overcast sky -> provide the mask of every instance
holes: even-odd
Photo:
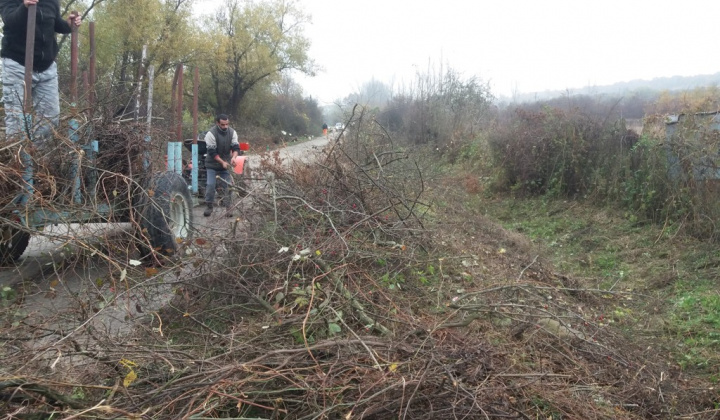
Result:
[[[546,90],[569,89],[640,79],[716,73],[720,71],[720,22],[720,1],[712,0],[604,0],[591,2],[582,0],[299,0],[300,7],[313,17],[305,32],[312,43],[310,55],[323,69],[314,79],[298,78],[307,94],[319,99],[322,106],[353,92],[372,78],[396,86],[409,82],[417,71],[426,72],[429,64],[435,68],[442,64],[460,72],[466,77],[475,76],[490,83],[495,96]],[[196,0],[196,11],[212,11],[224,4],[224,0]]]

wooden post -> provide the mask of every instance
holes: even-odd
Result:
[[[94,113],[94,108],[96,101],[95,87],[96,75],[96,67],[95,69],[96,61],[96,53],[95,30],[95,22],[89,22],[89,40],[90,54],[89,61],[90,59],[89,68],[89,107],[91,111],[91,115],[95,114]]]
[[[171,115],[170,127],[175,128],[176,109],[176,101],[177,85],[179,74],[179,67],[182,65],[178,65],[175,70],[171,87],[171,92],[170,117]]]
[[[182,136],[183,98],[183,65],[178,63],[178,71],[177,95],[176,132],[176,141],[183,142]]]
[[[32,111],[32,73],[34,62],[34,45],[36,21],[36,10],[37,6],[33,4],[27,7],[28,16],[27,21],[27,28],[25,52],[25,71],[24,104],[24,108],[25,114],[30,114]]]
[[[78,64],[78,27],[71,23],[71,74],[70,87],[71,105],[72,113],[75,114],[77,110],[78,92],[77,86]],[[78,12],[73,10],[70,14],[70,17],[77,16]]]

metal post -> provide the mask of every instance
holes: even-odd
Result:
[[[175,128],[176,108],[177,85],[179,74],[179,70],[182,65],[178,64],[174,73],[173,79],[171,87],[171,98],[170,111],[171,109],[170,115],[171,117],[170,126]]]
[[[95,31],[95,22],[89,22],[89,39],[90,54],[89,61],[90,59],[89,68],[89,100],[91,112],[92,116],[94,113],[94,106],[96,102],[95,90],[96,72],[95,74],[96,54]]]
[[[175,148],[174,143],[176,142],[168,142],[167,147],[167,157],[166,170],[169,171],[174,171],[175,159]]]
[[[179,142],[175,142],[175,160],[174,171],[179,174],[182,175],[182,143],[180,140]]]
[[[177,103],[176,136],[176,140],[181,142],[183,141],[182,134],[183,112],[183,65],[179,63],[178,68],[178,77],[177,81],[178,85],[177,90]]]
[[[199,71],[197,67],[194,70],[193,95],[193,134],[191,150],[192,167],[191,174],[191,186],[193,195],[197,194],[199,189],[198,182],[198,144],[197,146],[198,138],[198,124],[199,80]]]
[[[32,113],[32,73],[34,62],[34,45],[36,21],[36,10],[37,6],[33,4],[27,7],[28,16],[27,21],[27,27],[25,51],[25,69],[24,104],[24,110],[26,114]]]
[[[77,87],[78,61],[78,27],[74,25],[71,25],[71,77],[70,84],[71,106],[73,114],[77,111],[78,90]],[[78,12],[76,11],[72,11],[69,16],[77,16]]]
[[[89,22],[89,69],[87,79],[87,86],[86,91],[89,113],[89,118],[91,122],[94,115],[96,102],[95,89],[96,73],[95,75],[96,54],[95,31],[95,22]],[[98,176],[97,171],[97,158],[99,151],[99,141],[94,139],[94,127],[92,123],[88,125],[88,134],[91,139],[89,151],[88,155],[88,159],[91,164],[88,173],[88,186],[93,203],[95,202]]]
[[[193,195],[198,193],[198,186],[199,182],[198,175],[198,145],[196,142],[192,144],[191,149],[192,168],[191,173],[191,186]]]
[[[77,84],[78,62],[78,29],[76,25],[71,25],[71,78],[70,82],[71,108],[73,117],[69,122],[69,137],[72,143],[76,145],[79,141],[79,122],[76,117],[78,95]],[[79,203],[82,201],[81,190],[81,165],[82,153],[74,153],[75,157],[70,166],[70,179],[72,183],[71,191],[71,195],[75,203]],[[69,16],[77,16],[77,11],[72,11]]]
[[[97,155],[99,151],[99,140],[91,140],[87,158],[91,163],[91,167],[88,171],[88,181],[87,189],[89,190],[89,194],[93,202],[94,202],[96,195],[97,172],[96,168],[97,160]]]
[[[75,158],[70,165],[70,178],[72,181],[72,188],[71,186],[73,200],[76,204],[82,202],[81,189],[81,177],[80,170],[82,155],[81,153],[74,153]],[[76,145],[79,141],[79,123],[77,119],[74,118],[69,121],[69,137],[72,143]]]

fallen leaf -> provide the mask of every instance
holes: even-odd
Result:
[[[148,278],[153,276],[157,274],[158,273],[158,269],[153,267],[146,267],[145,270],[145,274]]]
[[[130,385],[137,379],[137,375],[134,370],[130,369],[130,371],[125,377],[123,383],[124,387],[126,388]]]

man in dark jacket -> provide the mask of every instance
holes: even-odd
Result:
[[[37,146],[41,146],[52,133],[52,127],[58,125],[60,111],[56,60],[58,46],[55,33],[67,34],[71,33],[71,26],[80,26],[82,20],[78,14],[71,14],[67,21],[61,17],[59,0],[0,0],[0,15],[4,23],[2,43],[0,54],[2,61],[3,100],[5,105],[6,132],[8,137],[21,133],[24,127],[23,108],[24,99],[25,51],[28,13],[28,6],[36,5],[36,19],[32,84],[33,105],[39,125],[33,137]]]
[[[205,198],[206,208],[203,214],[206,218],[212,214],[216,190],[216,178],[220,179],[220,186],[222,197],[221,202],[226,209],[226,216],[232,217],[231,206],[231,191],[229,187],[232,183],[232,177],[228,170],[230,167],[235,166],[235,158],[242,153],[239,147],[238,137],[236,132],[229,125],[228,115],[220,114],[216,117],[216,126],[209,130],[205,136],[204,140],[207,147],[207,152],[205,160],[207,175],[207,180]]]

